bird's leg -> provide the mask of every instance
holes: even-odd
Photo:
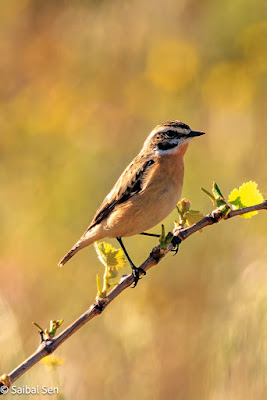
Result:
[[[121,237],[117,237],[117,239],[124,253],[130,264],[132,271],[132,273],[134,277],[134,287],[137,285],[138,281],[140,278],[140,272],[145,275],[146,275],[146,271],[145,271],[141,268],[137,268],[132,261],[122,241]]]
[[[155,237],[159,238],[161,236],[158,234],[149,233],[145,232],[141,232],[140,235],[150,236],[151,237]]]
[[[172,251],[176,252],[175,253],[174,255],[176,255],[179,249],[179,246],[181,242],[181,239],[177,236],[175,236],[173,237],[171,242],[174,247]]]
[[[132,269],[137,269],[137,268],[132,261],[122,241],[121,237],[117,237],[117,239],[125,255],[129,262]]]

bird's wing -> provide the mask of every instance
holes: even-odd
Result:
[[[87,233],[90,229],[98,224],[109,216],[116,206],[125,202],[133,196],[141,191],[144,178],[148,172],[155,161],[150,155],[150,157],[139,154],[125,170],[120,177],[110,192],[106,197],[97,211],[91,223],[86,231]]]

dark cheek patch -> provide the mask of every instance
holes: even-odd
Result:
[[[177,147],[177,143],[163,142],[159,143],[158,144],[158,149],[164,151],[169,150],[175,147]]]

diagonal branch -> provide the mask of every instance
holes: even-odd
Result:
[[[96,300],[96,302],[91,305],[88,310],[56,337],[48,340],[41,339],[41,343],[35,352],[27,359],[17,367],[8,375],[3,375],[0,379],[0,395],[5,392],[1,392],[1,386],[10,386],[23,374],[43,358],[52,353],[66,340],[85,324],[95,317],[101,314],[106,307],[123,291],[132,285],[134,281],[133,274],[121,277],[120,283],[115,288],[111,290],[105,298]],[[188,228],[176,228],[172,233],[174,237],[179,238],[181,242],[194,233],[207,226],[218,222],[222,220],[226,220],[239,215],[254,211],[267,210],[267,199],[262,203],[257,205],[236,210],[232,210],[226,215],[224,215],[219,207],[208,214],[200,221]],[[163,249],[158,246],[153,249],[148,258],[144,261],[140,267],[146,271],[157,264],[167,253],[175,248],[175,247],[171,242],[166,249]]]

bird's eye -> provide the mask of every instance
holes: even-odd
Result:
[[[168,131],[165,132],[165,133],[169,138],[173,138],[177,137],[177,131],[168,130]]]

